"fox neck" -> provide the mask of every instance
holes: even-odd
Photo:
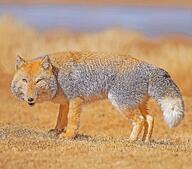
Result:
[[[64,104],[64,103],[68,102],[68,100],[60,86],[57,78],[58,77],[58,73],[59,71],[57,67],[53,66],[53,73],[56,79],[57,83],[57,89],[55,94],[51,99],[50,101],[54,103],[60,104]]]
[[[60,87],[58,87],[56,94],[51,100],[51,102],[59,104],[63,104],[68,102],[68,100],[64,93]]]

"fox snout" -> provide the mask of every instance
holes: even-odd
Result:
[[[33,98],[30,97],[26,100],[28,100],[28,104],[31,106],[33,106],[35,103]]]
[[[35,100],[33,98],[29,97],[28,100],[29,102],[33,102]]]
[[[36,103],[37,97],[36,92],[28,92],[31,90],[27,91],[27,93],[25,97],[25,101],[31,106],[32,106]]]
[[[31,106],[32,106],[36,103],[37,97],[37,93],[34,85],[33,87],[29,85],[27,88],[25,99],[26,102]]]

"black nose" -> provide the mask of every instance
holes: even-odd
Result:
[[[33,98],[29,97],[28,100],[29,102],[33,102],[35,100]]]

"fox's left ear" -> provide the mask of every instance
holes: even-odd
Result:
[[[44,56],[41,62],[42,67],[46,70],[50,68],[51,68],[52,65],[51,64],[50,59],[48,55],[47,55],[45,56]]]

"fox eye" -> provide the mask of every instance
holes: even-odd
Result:
[[[43,78],[39,78],[41,79],[37,79],[36,82],[37,83],[38,83],[43,80],[45,79]]]
[[[22,81],[26,83],[27,83],[27,79],[23,78]]]

